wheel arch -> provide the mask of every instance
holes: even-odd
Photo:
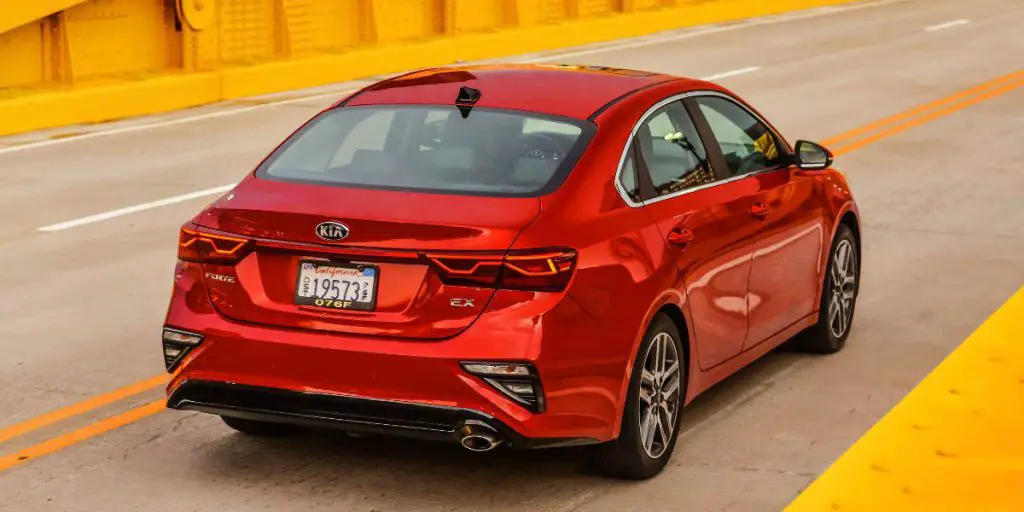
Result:
[[[825,281],[824,276],[826,272],[833,244],[841,226],[846,226],[851,230],[854,237],[858,269],[858,273],[862,265],[862,233],[858,209],[851,199],[837,209],[830,217],[832,223],[831,236],[822,244],[822,251],[819,262],[820,267],[821,285],[818,290],[814,312],[816,315],[820,309],[820,303],[824,294]]]
[[[851,209],[845,212],[841,217],[839,223],[841,225],[845,225],[851,229],[855,242],[855,248],[857,252],[857,261],[858,267],[862,264],[862,260],[861,256],[862,252],[860,221],[856,213]]]
[[[619,420],[613,430],[612,437],[617,438],[621,431],[621,419],[625,408],[626,398],[635,361],[639,348],[649,327],[659,313],[663,313],[670,318],[682,337],[680,341],[686,360],[686,379],[684,383],[684,393],[688,393],[694,377],[694,361],[698,358],[697,350],[693,342],[693,334],[687,317],[685,296],[677,291],[666,291],[656,300],[652,304],[640,325],[638,335],[630,346],[628,361],[624,369],[619,395],[617,413]],[[690,397],[684,395],[684,406]]]
[[[688,369],[693,359],[692,358],[691,338],[688,327],[688,323],[682,310],[677,304],[669,303],[660,307],[656,313],[665,313],[674,323],[682,338],[680,341],[683,349],[686,364]],[[685,391],[688,387],[690,376],[692,372],[688,370],[687,374]]]
[[[679,304],[669,303],[662,306],[658,309],[657,313],[665,313],[674,323],[682,338],[680,342],[682,346],[684,355],[686,372],[683,384],[683,406],[687,405],[696,396],[690,396],[690,390],[695,378],[699,375],[700,369],[696,362],[697,355],[689,320]]]

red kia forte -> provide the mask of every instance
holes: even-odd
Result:
[[[173,291],[162,336],[166,368],[174,376],[168,388],[168,407],[219,414],[228,426],[248,434],[277,435],[302,424],[451,441],[471,450],[591,445],[594,464],[610,477],[647,478],[659,473],[672,454],[684,406],[705,390],[790,338],[809,352],[836,353],[849,336],[859,284],[860,224],[848,183],[832,166],[832,153],[814,142],[789,143],[763,116],[737,96],[714,83],[639,71],[581,66],[503,65],[422,70],[370,85],[321,112],[297,130],[235,187],[181,227]]]

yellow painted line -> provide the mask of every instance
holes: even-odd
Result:
[[[881,119],[875,122],[831,138],[823,143],[830,145],[837,145],[872,132],[911,118],[927,113],[932,110],[964,100],[998,86],[1024,79],[1024,71],[1017,71],[941,99],[921,105],[898,114]]]
[[[99,422],[66,435],[58,437],[32,447],[20,454],[16,454],[0,459],[0,471],[20,462],[62,449],[66,447],[117,427],[156,413],[163,408],[163,401],[158,401]],[[140,392],[164,383],[167,377],[163,374],[133,385],[16,425],[0,431],[0,443],[4,440],[4,434],[9,435],[6,439],[41,427],[134,394],[127,391],[136,389]],[[982,85],[949,97],[964,100],[945,108],[937,110],[910,123],[897,124],[884,132],[888,136],[949,114],[1011,90],[1009,85],[990,91],[988,86]],[[922,107],[917,107],[906,112],[885,118],[868,125],[877,128],[882,128],[910,117],[907,113],[919,111]],[[864,141],[846,146],[845,152],[854,151],[884,138],[876,134]],[[826,144],[830,141],[849,139],[848,134],[858,134],[866,133],[862,127],[826,140]],[[951,103],[948,98],[932,102],[927,105],[946,105]],[[1002,83],[1000,78],[990,83]],[[101,429],[95,430],[98,425],[105,425]],[[1024,84],[1017,83],[1014,87]]]
[[[42,456],[49,454],[112,430],[157,413],[165,409],[165,404],[164,400],[158,400],[86,426],[64,435],[58,436],[15,453],[0,458],[0,472]]]
[[[157,387],[167,383],[167,375],[159,375],[89,399],[4,428],[0,429],[0,444],[22,435],[47,426],[85,413]]]
[[[851,152],[878,141],[932,121],[986,100],[1003,95],[1016,90],[1024,86],[1024,73],[1022,77],[1018,80],[999,87],[972,95],[963,100],[940,109],[934,110],[922,116],[913,118],[905,122],[891,126],[869,136],[848,144],[835,148],[833,152],[836,156]]]
[[[1023,287],[787,508],[787,512],[853,511],[1024,511],[1024,288]]]

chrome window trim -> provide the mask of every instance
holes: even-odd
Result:
[[[660,101],[649,108],[635,124],[622,151],[614,179],[614,185],[620,196],[630,208],[635,208],[688,194],[764,173],[778,170],[779,167],[767,168],[754,172],[736,176],[661,196],[645,201],[636,202],[631,199],[621,184],[621,178],[627,154],[634,139],[640,127],[656,112],[662,108],[674,102],[683,100],[684,98],[705,96],[720,97],[730,101],[759,121],[763,126],[779,140],[780,137],[763,117],[750,110],[731,96],[717,91],[699,90],[674,95]],[[706,143],[701,141],[707,152]],[[636,183],[640,184],[639,175]]]

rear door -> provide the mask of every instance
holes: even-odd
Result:
[[[821,204],[816,199],[814,179],[800,175],[789,163],[785,147],[777,135],[757,115],[734,100],[722,95],[704,94],[690,98],[708,124],[722,152],[731,177],[747,176],[757,184],[756,196],[750,206],[750,212],[761,225],[754,247],[747,303],[748,301],[750,329],[744,350],[764,341],[813,312],[821,279],[819,274],[822,245],[827,232]]]
[[[748,211],[756,192],[756,184],[748,180],[726,180],[716,172],[709,160],[704,141],[680,100],[672,97],[650,112],[638,127],[633,143],[638,163],[638,189],[643,207],[653,219],[666,242],[666,246],[681,275],[680,287],[685,291],[696,340],[698,361],[703,370],[712,367],[740,353],[747,333],[748,324],[746,299],[753,243],[758,227]]]

